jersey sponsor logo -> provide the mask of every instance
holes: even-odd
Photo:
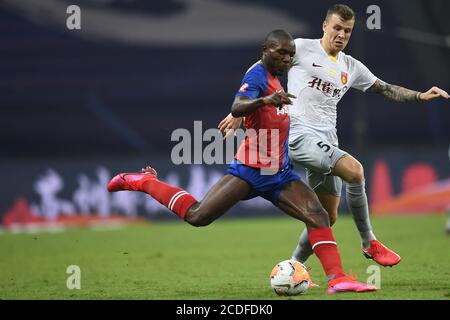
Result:
[[[250,86],[246,83],[245,83],[240,87],[239,92],[246,92],[246,89]]]
[[[308,82],[308,86],[311,88],[315,88],[320,91],[327,96],[333,98],[340,99],[342,95],[343,95],[347,88],[348,87],[337,88],[331,83],[327,81],[325,81],[320,78],[316,77],[312,77],[312,80]]]
[[[345,72],[341,72],[341,80],[342,84],[345,84],[343,85],[347,84],[348,80],[348,74]]]
[[[322,65],[318,65],[313,62],[312,66],[315,67],[322,67]]]

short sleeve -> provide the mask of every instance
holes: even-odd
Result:
[[[355,76],[355,80],[353,81],[352,86],[354,88],[365,92],[368,89],[374,84],[377,79],[377,78],[364,64],[359,61],[355,59],[354,60],[355,64],[355,68],[354,72]]]
[[[251,99],[255,99],[263,96],[265,89],[267,86],[267,75],[263,67],[256,66],[247,72],[242,80],[241,85],[239,90],[236,94],[236,96],[245,96]]]
[[[292,64],[295,65],[297,65],[299,62],[301,58],[301,56],[300,56],[303,52],[304,51],[303,49],[304,39],[298,38],[294,40],[296,49],[296,52],[293,58]]]

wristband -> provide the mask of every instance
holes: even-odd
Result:
[[[416,101],[419,102],[421,101],[420,96],[421,92],[417,92],[415,98]]]

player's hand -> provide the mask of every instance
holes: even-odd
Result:
[[[230,114],[226,117],[219,123],[218,128],[224,137],[225,140],[228,136],[229,136],[233,135],[236,129],[237,129],[241,126],[242,118],[237,118],[233,117],[230,112]]]
[[[275,106],[280,108],[284,105],[292,105],[292,100],[291,102],[290,98],[295,98],[297,97],[291,94],[282,91],[278,91],[264,98],[264,103],[266,104],[270,104],[275,105]]]
[[[449,99],[449,94],[445,91],[437,87],[433,87],[426,92],[420,94],[419,96],[419,100],[422,101],[428,101],[441,97],[447,99]]]

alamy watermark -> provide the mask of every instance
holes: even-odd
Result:
[[[81,30],[81,8],[77,5],[69,5],[66,10],[66,13],[70,15],[66,19],[66,25],[69,30]],[[381,8],[377,5],[371,5],[366,8],[366,13],[371,15],[366,19],[366,25],[369,30],[375,30],[373,29],[381,30]]]
[[[381,28],[381,10],[379,6],[377,5],[371,5],[367,7],[366,12],[366,13],[371,15],[366,19],[366,25],[369,30],[380,30]]]
[[[69,5],[66,10],[66,13],[70,15],[66,18],[66,25],[69,30],[80,30],[81,28],[81,10],[79,6],[77,5]]]
[[[287,134],[283,137],[281,137],[279,129],[258,129],[256,130],[251,128],[244,130],[240,128],[236,129],[234,133],[235,138],[224,139],[221,132],[215,128],[211,128],[203,131],[202,121],[194,121],[193,134],[188,130],[184,128],[179,128],[173,131],[171,135],[171,141],[179,142],[172,148],[171,155],[171,160],[175,165],[186,164],[229,164],[235,158],[241,162],[251,166],[257,166],[261,168],[261,174],[266,175],[274,175],[280,168],[280,158],[282,155],[280,147],[285,148],[281,143],[287,138]],[[209,143],[204,146],[205,142]]]
[[[66,272],[66,273],[71,275],[67,278],[66,285],[69,290],[76,289],[81,289],[81,270],[79,266],[77,265],[71,265],[67,267]]]
[[[375,265],[371,265],[367,268],[366,272],[367,274],[371,274],[368,278],[366,283],[369,285],[372,285],[376,287],[377,289],[381,289],[381,270],[379,266]]]
[[[369,285],[376,287],[377,289],[381,289],[381,270],[379,266],[377,265],[369,265],[366,270],[366,274],[370,274],[366,281],[366,284]],[[357,274],[350,270],[349,274],[350,278],[355,279],[353,280],[358,280]]]

